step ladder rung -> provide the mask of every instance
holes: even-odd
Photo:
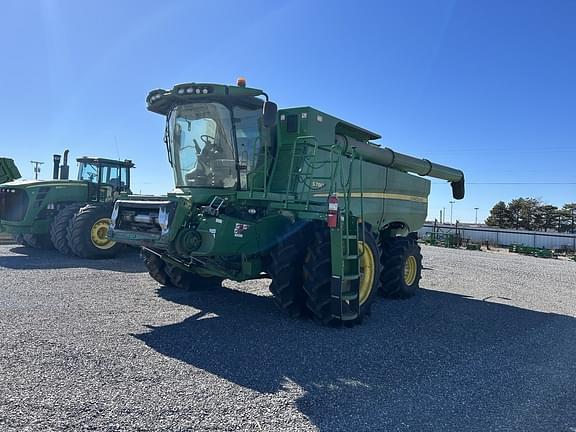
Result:
[[[345,281],[349,281],[359,279],[360,275],[356,274],[354,275],[347,275],[341,276],[341,279]]]
[[[345,255],[342,257],[346,260],[353,260],[358,259],[359,256],[355,254],[350,254],[352,255]]]
[[[355,319],[358,318],[358,313],[349,311],[351,312],[346,312],[339,317],[342,321],[350,321]]]
[[[358,293],[350,292],[346,292],[344,293],[343,293],[339,296],[331,296],[332,298],[337,300],[340,299],[345,301],[349,301],[354,300],[358,298]]]

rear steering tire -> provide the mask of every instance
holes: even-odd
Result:
[[[185,290],[193,290],[216,287],[221,285],[223,278],[215,277],[203,277],[191,272],[188,272],[180,268],[168,263],[164,263],[164,270],[169,279],[170,285]]]
[[[94,205],[90,204],[81,208],[70,221],[67,230],[67,236],[68,244],[72,253],[82,258],[90,258],[94,259],[107,258],[111,258],[115,256],[123,249],[123,245],[108,239],[107,234],[111,220],[112,206],[108,205]]]
[[[160,257],[153,253],[145,249],[141,249],[141,257],[150,275],[154,280],[160,284],[165,286],[170,284],[170,279],[166,271],[166,264]]]
[[[406,299],[415,295],[419,287],[419,282],[421,278],[422,264],[422,256],[420,251],[420,247],[413,238],[401,237],[392,237],[384,240],[381,244],[381,250],[382,252],[381,261],[383,269],[381,276],[382,285],[381,292],[384,297],[395,299]]]

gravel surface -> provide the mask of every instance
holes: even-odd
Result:
[[[135,253],[114,261],[85,261],[13,246],[0,246],[0,431],[96,430],[357,431],[381,430],[394,431],[576,431],[576,263],[564,260],[548,260],[505,253],[462,251],[423,247],[425,262],[421,293],[407,301],[378,301],[366,323],[351,329],[325,329],[310,321],[287,319],[274,309],[265,280],[240,284],[226,282],[223,289],[189,292],[158,286],[144,271]]]

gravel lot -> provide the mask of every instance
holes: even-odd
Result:
[[[0,246],[0,431],[81,430],[209,430],[436,431],[547,430],[576,432],[576,262],[548,260],[503,253],[463,251],[424,247],[425,268],[420,295],[407,301],[378,301],[369,320],[353,329],[327,329],[308,321],[286,319],[274,309],[265,280],[241,284],[225,283],[225,288],[191,293],[158,286],[144,271],[135,253],[114,261],[85,261],[13,246]]]

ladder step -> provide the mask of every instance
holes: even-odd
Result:
[[[357,275],[345,275],[341,277],[342,280],[346,280],[347,281],[359,279],[360,275],[356,274]]]
[[[342,239],[351,240],[357,240],[358,238],[358,236],[354,235],[342,235]]]
[[[354,254],[355,255],[345,255],[342,257],[346,260],[353,260],[358,259],[358,255]]]
[[[358,313],[349,311],[345,313],[340,317],[342,321],[350,321],[355,319],[358,317]]]
[[[346,292],[344,293],[343,293],[339,296],[332,296],[332,298],[338,300],[349,301],[354,300],[358,298],[358,293],[352,292]]]

